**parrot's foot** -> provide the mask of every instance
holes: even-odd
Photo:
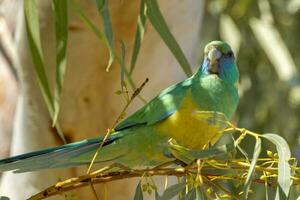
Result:
[[[178,159],[175,159],[174,163],[181,166],[181,167],[185,167],[189,165],[184,162]]]

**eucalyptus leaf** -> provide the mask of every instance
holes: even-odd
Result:
[[[260,154],[261,150],[261,139],[257,137],[252,159],[248,172],[245,183],[244,182],[243,193],[242,199],[244,200],[248,199],[248,195],[249,191],[252,181],[255,171],[255,165],[256,167],[257,160]]]
[[[186,186],[186,182],[183,182],[176,184],[169,187],[164,191],[161,197],[159,197],[159,200],[169,200],[171,199],[180,193]]]
[[[40,33],[39,22],[38,9],[37,0],[25,0],[24,3],[24,7],[26,26],[27,33],[29,45],[31,52],[34,65],[37,76],[38,82],[48,109],[51,116],[53,116],[54,109],[53,108],[53,101],[49,85],[47,76],[45,70],[43,54],[41,44]]]
[[[125,70],[126,72],[125,63],[125,45],[123,41],[121,41],[121,57],[120,61],[121,73],[121,90],[122,92],[125,86],[126,86],[125,81]]]
[[[288,200],[288,196],[284,194],[284,193],[281,187],[279,185],[276,189],[276,191],[275,200]]]
[[[196,190],[196,196],[195,200],[206,200],[207,198],[205,194],[201,188],[199,187],[198,187],[194,190]]]
[[[109,71],[110,67],[114,60],[115,55],[114,52],[114,46],[113,33],[111,21],[109,11],[108,4],[108,0],[96,0],[97,7],[100,14],[101,15],[104,27],[104,32],[108,42],[107,45],[108,43],[109,54],[110,56],[106,70],[107,71]]]
[[[67,57],[66,59],[66,55],[67,46],[68,34],[68,0],[53,0],[55,17],[55,21],[56,43],[56,81],[55,90],[54,103],[54,107],[53,126],[55,125],[59,114],[60,106],[60,97],[65,74]]]
[[[291,157],[291,153],[288,145],[286,141],[280,136],[276,134],[269,133],[267,134],[263,134],[262,137],[269,140],[270,141],[274,144],[275,144],[278,154],[279,158],[278,163],[278,183],[282,190],[286,197],[287,196],[288,196],[290,188],[292,183],[291,176],[291,171],[289,163],[289,161]]]
[[[141,186],[141,182],[140,180],[137,186],[135,191],[134,200],[143,200],[143,192]]]
[[[187,76],[191,76],[192,75],[192,71],[190,66],[182,50],[174,37],[170,31],[164,18],[160,10],[158,5],[157,0],[145,0],[147,7],[147,16],[153,26],[159,34],[163,40],[175,57],[186,74]]]
[[[196,159],[201,159],[214,157],[224,155],[226,155],[233,150],[234,150],[234,146],[231,144],[224,145],[218,146],[203,150],[194,150],[188,149],[184,147],[177,144],[174,144],[170,143],[169,146],[169,150],[173,156],[177,159],[182,161],[187,164],[189,164]]]
[[[144,28],[146,20],[146,5],[145,0],[141,0],[140,10],[137,22],[137,29],[136,31],[134,45],[131,60],[130,69],[129,73],[132,74],[133,70],[134,70],[137,59],[140,49],[142,41],[144,36],[145,28]]]
[[[28,40],[33,62],[37,76],[38,83],[41,90],[42,95],[44,99],[49,113],[52,120],[54,116],[54,104],[49,85],[48,79],[46,74],[44,61],[42,49],[41,45],[40,32],[39,24],[38,7],[37,0],[24,0],[24,10],[26,27]],[[65,144],[66,141],[59,125],[60,124],[55,125],[58,135]]]
[[[77,3],[73,0],[72,1],[72,7],[75,11],[76,13],[87,27],[94,32],[97,37],[107,46],[109,46],[108,41],[105,35],[90,19],[86,16],[84,12]]]
[[[195,151],[197,150],[192,150],[190,153],[195,157],[198,159],[209,158],[223,155],[227,155],[229,153],[234,150],[234,145],[232,144],[225,144],[227,145],[223,145],[209,148],[210,149]]]
[[[196,198],[196,189],[194,188],[190,190],[189,189],[188,193],[183,195],[183,200],[195,200]]]

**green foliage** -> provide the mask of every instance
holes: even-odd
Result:
[[[187,76],[191,76],[192,75],[192,71],[190,66],[188,62],[176,40],[170,31],[160,11],[156,0],[145,0],[147,5],[147,16],[154,27],[171,51],[179,63],[186,74]]]
[[[53,0],[55,17],[55,21],[56,41],[56,80],[54,102],[54,107],[53,126],[55,125],[59,114],[60,106],[60,97],[64,78],[66,67],[66,60],[67,62],[66,53],[67,48],[68,32],[68,1],[62,0]]]
[[[181,191],[185,189],[186,185],[185,181],[184,181],[182,182],[181,182],[177,184],[173,185],[169,187],[163,192],[162,196],[157,195],[156,200],[169,200],[176,196],[180,193],[181,193]]]
[[[140,181],[137,186],[136,189],[134,197],[134,200],[143,200],[143,192],[141,186],[141,181]]]
[[[131,58],[130,73],[130,75],[133,71],[134,70],[138,55],[142,42],[145,30],[146,14],[146,9],[147,9],[146,5],[145,0],[141,0],[140,10],[137,23],[137,29],[136,31],[134,44],[132,56]]]
[[[299,133],[300,125],[299,120],[300,116],[299,75],[299,67],[300,57],[298,53],[300,50],[298,33],[300,30],[300,24],[299,20],[300,14],[300,8],[296,1],[289,1],[279,0],[275,1],[265,0],[257,0],[251,1],[247,0],[235,1],[213,0],[208,1],[203,22],[201,38],[201,46],[214,39],[219,38],[230,43],[235,51],[241,76],[240,85],[241,98],[236,117],[238,123],[240,127],[244,127],[261,132],[269,132],[280,133],[286,140],[294,156],[299,160]],[[241,145],[245,153],[249,155],[253,147],[253,141],[246,139]],[[255,199],[265,198],[261,186],[256,184],[252,187],[255,192]],[[262,154],[274,148],[270,143],[263,143],[262,148]],[[269,199],[274,199],[276,193],[275,189],[269,187]],[[300,193],[296,189],[295,194]],[[236,188],[228,186],[233,190]]]
[[[269,134],[264,134],[263,137],[269,140],[274,144],[276,145],[276,147],[278,154],[279,159],[278,164],[278,182],[279,186],[282,190],[284,193],[286,197],[288,197],[289,191],[292,184],[292,180],[290,179],[291,175],[291,171],[289,162],[291,157],[291,153],[288,145],[286,141],[281,137],[275,134]]]
[[[60,108],[60,96],[63,85],[64,76],[66,68],[66,55],[68,35],[68,0],[57,1],[59,0],[53,0],[53,11],[55,15],[56,50],[56,82],[54,94],[54,99],[49,86],[49,82],[46,74],[40,35],[39,24],[38,9],[36,0],[26,0],[24,4],[24,9],[26,22],[26,26],[29,40],[29,44],[39,84],[45,101],[50,115],[53,120],[53,125],[55,125],[61,138],[64,141],[63,133],[61,132],[59,124],[56,123]],[[137,29],[133,52],[131,58],[131,64],[129,73],[124,63],[124,58],[122,57],[125,51],[121,49],[121,57],[114,47],[114,42],[112,26],[108,6],[108,1],[104,0],[96,0],[96,3],[98,10],[103,22],[104,32],[101,31],[85,14],[78,4],[73,0],[71,0],[71,5],[72,7],[81,19],[98,37],[106,46],[110,55],[106,70],[108,71],[115,58],[122,68],[121,78],[122,76],[122,88],[125,82],[124,75],[125,74],[133,90],[137,89],[131,77],[138,56],[144,33],[144,26],[147,18],[149,18],[151,22],[176,58],[187,75],[191,75],[191,69],[187,60],[175,39],[169,30],[165,21],[160,11],[156,1],[141,1],[140,12],[137,22]]]
[[[106,0],[96,0],[97,7],[100,14],[102,18],[104,27],[104,32],[107,39],[108,44],[107,46],[109,51],[110,57],[108,63],[108,67],[107,65],[106,71],[109,71],[109,69],[111,65],[113,62],[115,56],[114,51],[114,44],[113,33],[110,16],[108,6],[108,1]]]
[[[207,2],[202,30],[202,46],[209,41],[218,38],[228,41],[236,52],[241,73],[241,90],[242,98],[238,113],[239,125],[262,132],[269,131],[281,133],[286,137],[293,150],[299,149],[298,139],[300,110],[300,99],[297,93],[299,88],[298,65],[300,58],[297,54],[300,50],[298,34],[300,30],[299,13],[300,7],[293,6],[293,0],[288,3],[283,0],[274,1],[262,0],[251,1],[247,0],[235,1],[213,0]],[[216,196],[220,198],[230,197],[247,199],[253,189],[257,187],[266,186],[266,192],[271,191],[276,187],[275,197],[279,199],[287,199],[293,182],[298,185],[299,179],[299,170],[291,156],[288,145],[282,137],[274,134],[259,135],[244,131],[235,141],[233,145],[218,146],[201,151],[193,151],[180,146],[174,141],[170,141],[170,152],[179,160],[186,164],[195,166],[195,159],[201,159],[201,173],[191,175],[187,174],[187,185],[184,181],[177,185],[168,187],[161,197],[155,189],[156,199],[168,199],[180,193],[183,199],[204,199],[204,194],[209,194],[209,190]],[[121,88],[126,87],[125,76],[134,91],[136,88],[131,76],[136,64],[144,33],[144,28],[147,18],[175,57],[186,74],[191,76],[191,68],[182,50],[171,33],[163,17],[156,0],[142,0],[138,19],[133,51],[129,71],[125,64],[125,44],[121,42],[121,49],[120,54],[114,47],[114,35],[107,0],[96,0],[96,4],[103,23],[103,31],[94,24],[75,1],[71,1],[71,6],[86,25],[105,45],[110,55],[108,62],[107,71],[115,60],[121,67]],[[56,84],[53,98],[46,73],[39,28],[39,23],[36,0],[24,0],[24,6],[25,18],[29,44],[39,85],[50,115],[62,139],[64,138],[56,121],[59,113],[59,103],[66,65],[67,28],[68,26],[67,1],[53,0],[55,19],[56,45]],[[209,165],[221,174],[215,177],[205,176],[205,169]],[[249,151],[253,149],[252,143],[247,139],[248,135],[253,136],[256,141],[252,158],[249,158]],[[261,139],[268,140],[276,146],[277,154],[271,153],[272,146],[268,144],[261,145]],[[137,199],[141,198],[142,181],[136,188]],[[260,153],[269,157],[259,158]],[[218,160],[217,158],[226,156],[225,160]],[[239,168],[234,172],[232,167]],[[183,169],[179,167],[174,171]],[[238,159],[234,157],[242,155]]]
[[[255,167],[259,156],[261,151],[261,140],[260,138],[256,138],[256,142],[252,159],[249,169],[248,173],[247,171],[247,176],[246,180],[244,184],[243,192],[243,196],[242,198],[243,200],[248,199],[248,195],[251,184],[255,171]]]
[[[53,120],[54,117],[54,101],[50,89],[49,84],[45,70],[44,60],[43,55],[41,44],[38,13],[37,6],[37,0],[24,0],[24,9],[26,26],[28,39],[33,61],[34,64],[38,82],[44,99],[50,115]],[[55,126],[59,135],[63,142],[66,142],[63,134],[58,123]],[[62,77],[63,75],[59,76]],[[64,70],[59,70],[62,71]]]

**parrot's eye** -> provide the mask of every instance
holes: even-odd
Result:
[[[228,57],[233,57],[233,55],[234,55],[232,51],[229,51],[227,54]]]

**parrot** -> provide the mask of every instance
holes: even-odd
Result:
[[[96,163],[114,162],[128,167],[149,166],[156,166],[175,159],[169,153],[168,142],[171,139],[176,141],[180,145],[189,149],[202,149],[209,144],[215,144],[221,136],[224,129],[214,118],[221,115],[227,119],[231,119],[236,110],[239,100],[238,89],[239,73],[234,54],[229,44],[222,41],[211,41],[205,46],[204,51],[203,62],[197,71],[190,77],[165,89],[159,94],[130,116],[117,124],[110,136],[104,141],[104,137],[98,137],[68,144],[28,153],[7,158],[0,160],[0,172],[11,171],[18,173],[41,170],[45,169],[74,167],[82,165],[89,165],[99,146],[103,142],[102,148],[95,160]]]

